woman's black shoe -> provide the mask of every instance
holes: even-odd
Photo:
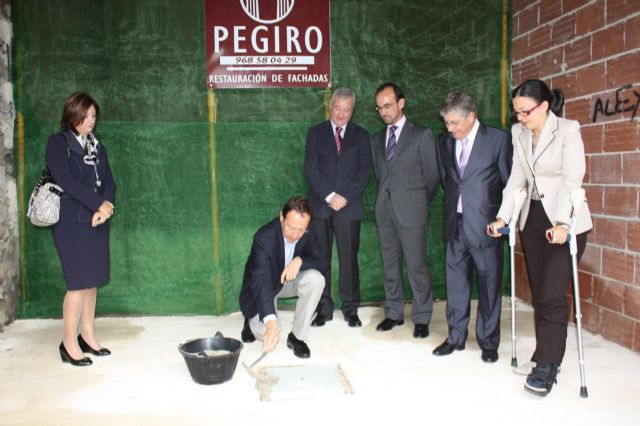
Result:
[[[80,347],[82,351],[86,353],[90,353],[97,356],[103,356],[110,355],[111,351],[105,348],[102,348],[98,350],[91,348],[89,344],[83,339],[81,335],[79,335],[78,338],[78,342]]]
[[[60,343],[59,350],[62,361],[69,363],[74,366],[88,366],[92,364],[92,360],[87,357],[77,360],[72,358],[66,349],[63,342]]]

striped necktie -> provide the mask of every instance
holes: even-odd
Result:
[[[397,128],[397,126],[390,126],[389,131],[389,136],[386,148],[386,157],[388,162],[390,162],[393,157],[394,153],[394,149],[396,144],[396,139],[395,132]]]

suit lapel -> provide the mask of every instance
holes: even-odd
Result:
[[[326,120],[323,131],[325,134],[323,138],[329,146],[328,149],[337,156],[338,155],[336,142],[335,141],[335,136],[332,125],[330,120]],[[344,140],[343,142],[343,149],[344,147]],[[346,130],[345,135],[346,137]]]
[[[276,221],[275,229],[277,238],[278,250],[278,264],[284,268],[285,257],[284,244],[284,238],[282,230],[282,225],[278,218]]]
[[[526,129],[524,125],[520,124],[521,128],[521,132],[518,137],[518,145],[524,157],[532,175],[534,174],[533,170],[532,137],[531,132]]]
[[[351,122],[348,122],[346,126],[343,140],[342,149],[341,153],[344,153],[345,150],[350,150],[353,146],[352,142],[354,133],[353,126]]]
[[[550,112],[547,118],[547,120],[540,136],[540,138],[534,154],[533,155],[533,168],[535,169],[536,163],[540,157],[553,142],[555,140],[558,129],[558,120],[556,115],[552,112]]]
[[[295,246],[294,251],[293,257],[299,256],[302,251],[303,253],[306,243],[308,239],[308,234],[304,234],[297,242]]]
[[[487,135],[487,130],[485,125],[480,122],[473,144],[465,170],[465,174],[467,174],[474,169],[475,165],[478,161],[478,159],[485,151],[483,148],[483,144],[485,143]]]
[[[68,144],[71,151],[76,153],[80,155],[84,155],[84,151],[74,134],[71,130],[67,130],[62,133]]]
[[[407,119],[403,127],[394,150],[393,157],[391,161],[390,166],[392,168],[396,167],[397,161],[394,161],[394,159],[399,157],[406,148],[406,146],[414,140],[413,135],[413,124]],[[386,158],[386,151],[385,156]]]
[[[450,133],[447,133],[445,144],[446,154],[450,160],[451,168],[455,170],[455,173],[458,179],[460,179],[460,175],[456,155],[456,151],[455,147],[456,145],[456,141]]]

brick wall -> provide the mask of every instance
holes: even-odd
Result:
[[[584,327],[627,348],[640,352],[640,222],[639,218],[640,158],[640,0],[512,0],[512,81],[513,87],[530,78],[541,78],[552,87],[562,89],[566,96],[565,117],[580,121],[587,159],[587,171],[584,184],[594,223],[585,254],[580,264],[580,285]],[[516,262],[518,283],[527,282],[524,260],[519,252]],[[529,285],[518,285],[518,296],[530,301]]]

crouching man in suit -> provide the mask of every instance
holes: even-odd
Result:
[[[311,209],[307,199],[300,197],[292,197],[285,203],[279,216],[261,227],[254,236],[251,252],[245,266],[243,283],[239,299],[240,307],[245,319],[241,337],[244,343],[255,341],[256,336],[263,341],[264,352],[272,351],[279,341],[280,327],[277,317],[277,299],[298,297],[295,309],[292,331],[288,334],[287,345],[298,358],[310,358],[310,351],[305,341],[308,337],[311,320],[322,294],[325,283],[323,274],[327,266],[326,260],[313,229],[308,229],[311,219]]]
[[[476,271],[478,287],[478,307],[476,327],[476,339],[482,351],[481,358],[484,362],[492,363],[497,361],[500,335],[501,289],[503,265],[503,241],[486,235],[486,223],[490,223],[496,216],[502,201],[502,193],[510,174],[512,158],[511,136],[505,131],[486,126],[477,119],[477,107],[472,97],[462,92],[453,92],[446,97],[442,104],[441,113],[448,131],[438,139],[437,148],[441,180],[444,188],[444,215],[443,234],[446,245],[447,316],[449,331],[447,340],[432,351],[435,356],[449,355],[455,350],[464,350],[468,333],[467,328],[470,318],[470,307],[473,267]]]

